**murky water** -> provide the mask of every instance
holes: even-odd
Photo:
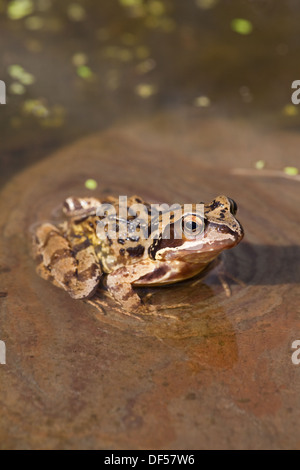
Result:
[[[262,120],[269,125],[297,129],[300,121],[298,108],[291,105],[291,82],[297,79],[298,69],[300,4],[296,1],[279,2],[270,0],[259,1],[181,0],[119,0],[81,1],[29,0],[21,7],[16,8],[16,2],[2,0],[0,4],[1,57],[0,78],[7,83],[7,105],[0,108],[1,143],[1,183],[5,182],[14,173],[40,159],[65,143],[120,122],[152,116],[162,110],[184,106],[196,109],[199,115],[238,116],[258,122]],[[20,66],[27,75],[23,76],[15,66]]]

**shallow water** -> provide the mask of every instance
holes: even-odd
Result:
[[[14,20],[15,11],[11,7],[13,2],[1,1],[0,31],[1,35],[0,52],[1,56],[0,77],[7,85],[7,105],[0,108],[1,143],[1,183],[7,181],[11,175],[28,165],[43,158],[53,150],[79,137],[130,119],[148,118],[165,109],[195,108],[200,115],[234,117],[238,116],[256,123],[261,121],[272,127],[297,129],[300,123],[298,108],[291,106],[291,83],[298,78],[298,55],[299,51],[298,28],[300,17],[300,2],[253,1],[181,0],[128,1],[124,0],[97,1],[85,0],[76,11],[72,1],[30,0],[32,14]],[[10,68],[15,65],[22,66],[32,77],[24,81]],[[250,23],[251,32],[237,24],[231,22],[238,17]],[[235,32],[240,28],[245,34]]]

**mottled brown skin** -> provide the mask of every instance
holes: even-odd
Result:
[[[75,299],[83,299],[92,297],[98,288],[100,280],[104,275],[108,290],[127,312],[139,308],[141,302],[139,296],[133,291],[132,286],[158,286],[174,283],[194,276],[206,268],[223,250],[231,248],[238,244],[243,237],[243,230],[240,224],[235,218],[237,207],[234,201],[224,196],[219,196],[210,203],[204,205],[204,219],[199,220],[195,213],[173,215],[170,222],[170,238],[166,239],[159,224],[162,215],[157,215],[157,225],[152,230],[151,237],[145,238],[136,234],[124,236],[121,229],[122,221],[117,213],[115,220],[119,235],[117,239],[100,239],[96,232],[97,223],[102,218],[96,215],[97,209],[102,202],[110,203],[117,208],[118,199],[110,197],[104,201],[93,198],[68,198],[64,204],[65,222],[57,226],[47,222],[36,229],[33,243],[34,253],[38,263],[37,271],[40,276],[65,290]],[[181,240],[175,237],[181,222],[185,216],[192,227],[200,227],[203,236],[196,240],[191,230],[183,233]],[[142,220],[141,230],[146,230],[150,233],[150,214],[146,213],[139,216]],[[133,204],[143,204],[148,208],[149,204],[144,203],[141,198],[134,196],[128,199],[128,208]]]

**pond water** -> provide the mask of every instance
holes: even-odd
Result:
[[[298,130],[300,119],[298,108],[291,103],[291,82],[297,79],[298,67],[300,4],[296,1],[196,0],[107,0],[92,1],[24,0],[20,2],[1,0],[0,5],[1,56],[0,77],[7,85],[7,105],[0,108],[1,156],[1,184],[5,183],[14,173],[42,158],[63,144],[95,131],[132,119],[148,118],[165,109],[195,108],[200,115],[236,117],[272,126]]]

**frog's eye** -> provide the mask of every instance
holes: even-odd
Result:
[[[182,228],[184,235],[188,238],[195,238],[195,237],[200,235],[204,230],[205,227],[204,220],[198,215],[193,214],[189,214],[182,217]]]
[[[237,211],[237,206],[236,202],[232,199],[228,198],[230,203],[230,212],[234,215],[236,215]]]

